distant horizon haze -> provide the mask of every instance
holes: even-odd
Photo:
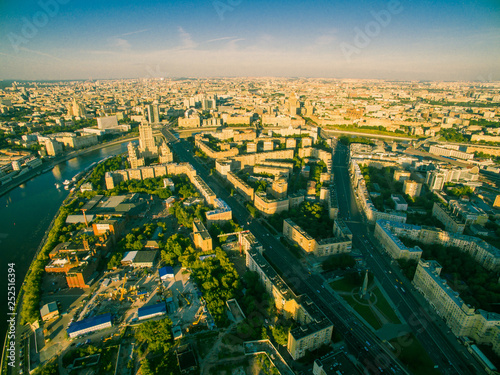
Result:
[[[4,0],[0,7],[0,79],[31,80],[68,80],[196,77],[201,78],[228,77],[309,77],[313,78],[454,81],[500,81],[500,2],[491,0],[465,0],[459,3],[425,0],[416,3],[403,0],[371,1],[356,0],[349,2],[318,0],[312,4],[301,1],[195,0],[166,2],[153,0],[144,5],[128,0],[89,1],[75,0]]]

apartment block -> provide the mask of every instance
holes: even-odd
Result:
[[[257,151],[257,144],[254,142],[248,142],[246,145],[246,149],[247,153],[256,153]]]
[[[336,191],[334,186],[329,187],[328,202],[328,208],[329,218],[332,219],[336,219],[338,215],[339,208],[338,207],[338,201]]]
[[[379,219],[401,222],[406,222],[406,214],[398,211],[392,211],[382,212],[377,210],[374,205],[366,188],[366,183],[361,172],[361,170],[357,162],[351,159],[349,167],[351,180],[355,189],[355,194],[360,205],[368,221],[374,223]]]
[[[403,193],[408,195],[413,198],[416,197],[420,196],[422,187],[422,184],[415,181],[409,180],[405,180],[403,183]]]
[[[288,184],[288,182],[284,179],[279,178],[273,181],[270,188],[268,188],[268,192],[272,195],[277,199],[287,198]]]
[[[401,241],[395,234],[391,232],[391,228],[387,221],[383,220],[378,220],[375,227],[374,236],[379,240],[382,245],[384,249],[392,258],[396,259],[415,260],[419,260],[422,254],[422,250],[417,246],[410,248],[404,245]]]
[[[270,216],[276,213],[280,213],[289,209],[289,202],[288,198],[282,198],[278,199],[274,198],[269,198],[266,192],[255,193],[254,200],[254,206],[259,212],[265,216]]]
[[[425,226],[420,226],[383,220],[379,220],[375,228],[375,235],[384,235],[380,231],[384,228],[397,237],[409,238],[427,244],[439,244],[448,247],[455,247],[469,254],[475,261],[486,269],[495,271],[500,270],[500,250],[479,238],[451,232],[444,231],[438,228]]]
[[[407,171],[397,169],[399,170],[395,170],[393,176],[394,181],[402,182],[410,179],[410,177],[411,173]]]
[[[215,209],[207,212],[206,211],[207,225],[210,229],[211,224],[222,224],[232,219],[232,210],[230,206],[220,198],[215,198],[214,203]]]
[[[194,244],[197,249],[201,249],[203,251],[212,251],[213,247],[212,243],[212,239],[208,231],[204,225],[198,218],[193,221],[193,231],[192,235]]]
[[[480,344],[494,344],[493,348],[496,349],[496,353],[500,355],[498,343],[500,339],[500,314],[475,309],[464,302],[456,291],[452,290],[445,280],[439,276],[443,267],[435,260],[424,261],[420,260],[413,280],[413,284],[426,298],[435,309],[446,321],[446,323],[457,337],[466,336],[474,340]]]
[[[294,149],[285,149],[283,150],[278,150],[266,152],[253,153],[244,155],[238,155],[232,158],[233,162],[237,165],[237,169],[241,169],[247,166],[253,166],[259,164],[263,164],[267,160],[281,160],[285,159],[292,160],[294,156]]]
[[[333,153],[311,147],[306,147],[304,144],[305,140],[311,138],[302,138],[302,145],[303,147],[298,150],[298,155],[302,158],[309,157],[313,157],[322,160],[326,164],[328,173],[332,173],[332,154]]]
[[[245,182],[235,174],[231,172],[227,172],[227,178],[230,183],[234,186],[234,188],[248,200],[253,201],[254,197],[254,189],[251,187]]]
[[[317,256],[325,256],[334,255],[342,253],[350,252],[352,248],[352,240],[347,237],[343,237],[329,238],[317,240],[312,237],[303,229],[290,219],[285,219],[283,223],[283,233],[286,238],[297,244],[307,253],[311,253]]]
[[[218,159],[215,163],[216,171],[222,176],[227,178],[227,175],[230,171],[231,173],[231,162],[230,160]]]
[[[239,152],[237,148],[229,148],[228,150],[224,150],[218,151],[214,150],[208,145],[204,142],[202,137],[200,136],[196,136],[195,139],[195,145],[204,153],[209,157],[213,159],[219,159],[228,158],[236,156]]]
[[[429,149],[429,153],[442,156],[465,160],[471,160],[474,158],[474,154],[460,151],[457,149],[452,149],[444,147],[441,147],[437,145],[432,145]]]
[[[304,356],[307,350],[313,350],[318,348],[322,345],[329,343],[333,332],[333,325],[328,319],[306,295],[296,296],[293,292],[259,251],[254,248],[250,248],[246,253],[246,265],[249,270],[257,272],[268,293],[273,297],[278,312],[283,314],[287,318],[291,318],[298,322],[300,325],[289,332],[287,348],[290,354],[295,360]]]
[[[256,174],[270,174],[276,177],[281,177],[287,179],[289,178],[289,169],[287,168],[273,166],[262,164],[253,167],[253,173]]]
[[[440,202],[435,202],[433,206],[432,212],[432,216],[436,217],[445,227],[446,230],[451,232],[458,233],[462,234],[465,228],[465,221],[455,213]]]
[[[196,175],[191,181],[195,187],[204,198],[206,202],[210,205],[214,205],[214,200],[216,197],[216,195],[208,185],[200,176]]]
[[[346,224],[342,219],[338,218],[334,220],[333,231],[333,232],[336,237],[346,237],[352,240],[353,235],[351,231]]]

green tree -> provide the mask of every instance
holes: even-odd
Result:
[[[277,344],[284,346],[287,346],[288,340],[288,334],[290,330],[290,327],[280,326],[282,325],[277,325],[273,327],[272,328],[272,334]]]

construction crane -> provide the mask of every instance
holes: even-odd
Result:
[[[217,236],[218,237],[226,237],[232,235],[238,235],[238,239],[240,255],[241,255],[242,251],[242,238],[244,233],[248,233],[251,231],[247,230],[244,230],[244,231],[229,233],[224,233]]]
[[[190,304],[190,302],[182,292],[179,292],[179,293],[186,301],[189,306]]]
[[[191,324],[194,326],[198,325],[200,321],[204,316],[204,313],[203,308],[201,305],[197,312],[195,316],[196,320]]]
[[[120,289],[120,293],[121,293],[119,301],[120,301],[120,302],[124,300],[124,294],[126,291],[125,286],[126,280],[127,282],[127,278],[128,277],[124,276],[122,286]]]

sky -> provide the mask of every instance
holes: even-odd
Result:
[[[500,80],[500,0],[443,1],[439,0],[354,0],[350,1],[328,0],[303,1],[289,0],[195,0],[175,1],[85,0],[0,0],[0,79],[35,80],[202,77],[295,77],[362,78],[401,80],[489,81]]]

